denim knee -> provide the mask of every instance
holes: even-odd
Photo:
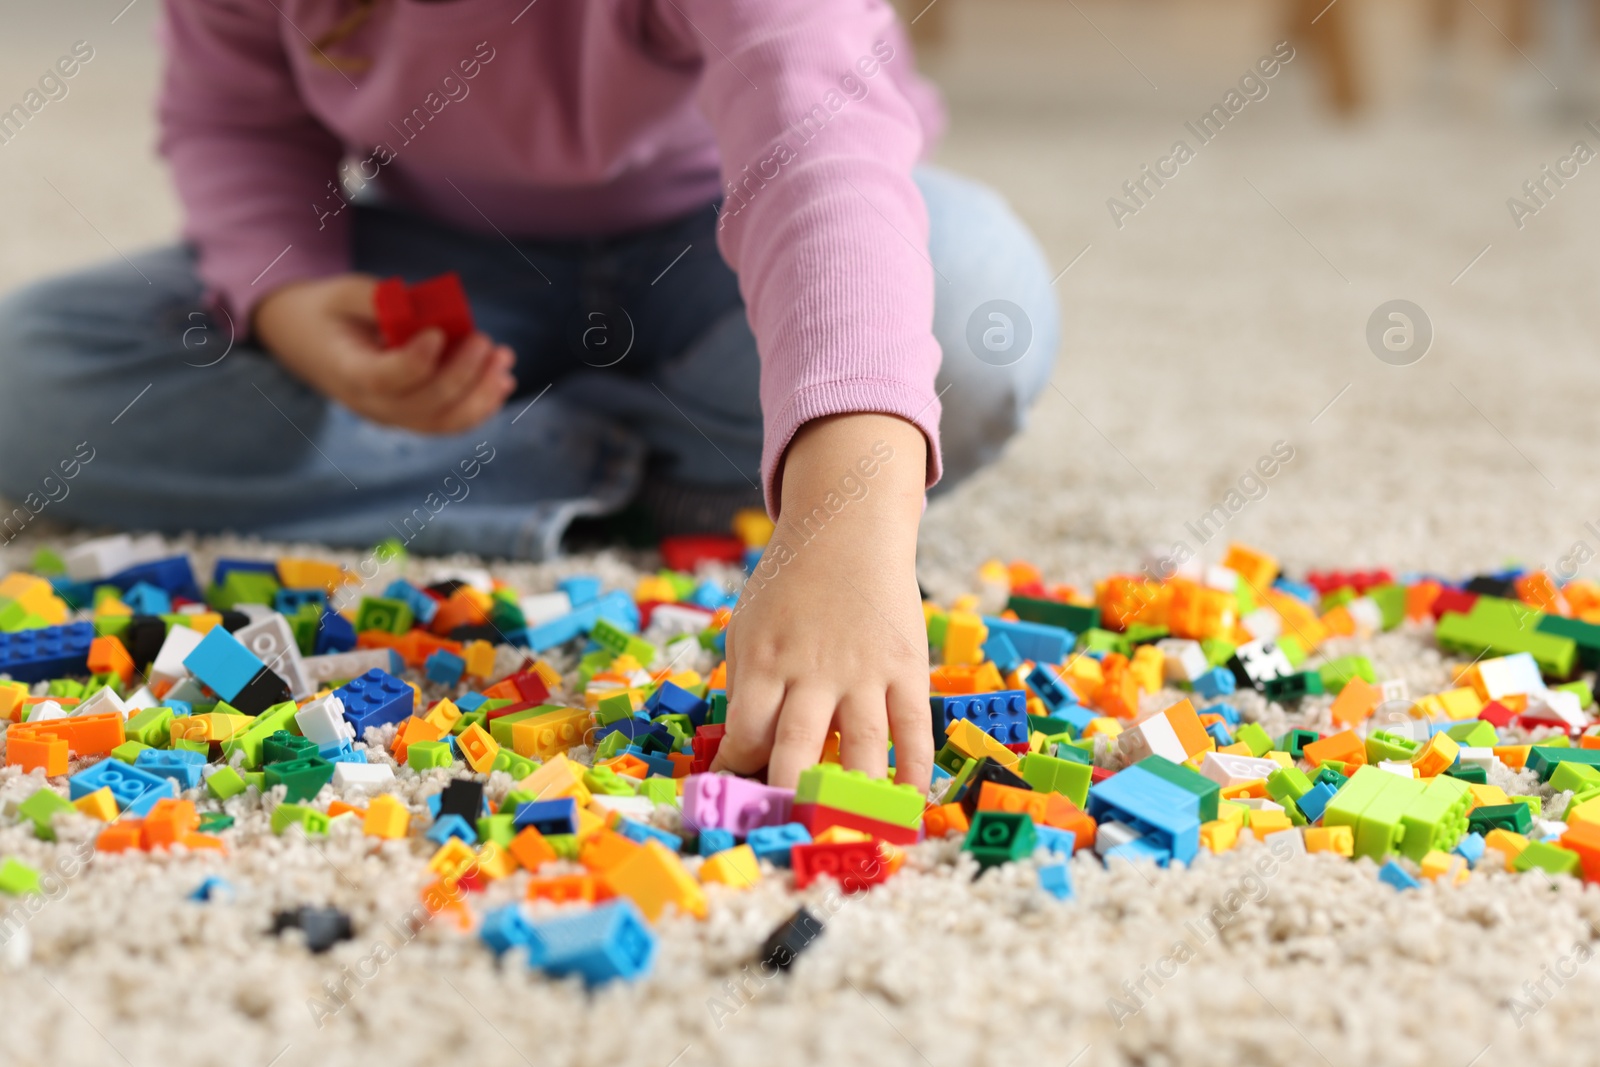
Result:
[[[1024,427],[1027,412],[1051,378],[1060,337],[1059,313],[1048,263],[1036,239],[1000,195],[982,184],[937,168],[922,166],[916,174],[930,217],[930,254],[937,273],[934,328],[943,356],[937,380],[943,411],[940,430],[945,473],[935,492],[948,488],[998,458],[1007,441]]]

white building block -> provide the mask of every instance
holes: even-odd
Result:
[[[185,625],[171,625],[164,641],[150,668],[150,677],[154,680],[175,682],[191,676],[183,661],[203,640],[204,634]]]
[[[303,736],[313,741],[319,748],[355,739],[355,729],[344,717],[345,710],[342,700],[337,696],[330,694],[307,703],[296,713],[295,720]]]
[[[392,783],[395,779],[393,769],[389,764],[340,762],[335,764],[332,783],[335,788],[343,790],[353,787],[382,788]]]

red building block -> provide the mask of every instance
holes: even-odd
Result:
[[[857,814],[817,804],[795,804],[792,809],[792,820],[803,824],[814,838],[827,829],[836,826],[868,833],[896,845],[911,845],[919,842],[923,835],[920,827],[909,827],[888,823]]]
[[[685,535],[663,539],[660,545],[660,551],[665,565],[672,570],[692,573],[699,562],[708,561],[736,564],[743,562],[745,547],[739,539],[731,535]]]
[[[448,345],[453,346],[472,334],[475,328],[466,296],[458,275],[450,272],[409,287],[398,276],[379,282],[374,301],[379,330],[386,347],[402,345],[418,332],[427,327],[437,327],[445,333]]]

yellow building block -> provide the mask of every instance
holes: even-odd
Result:
[[[88,794],[73,802],[73,806],[79,811],[91,817],[108,823],[118,819],[118,807],[114,796],[109,787],[104,787]]]
[[[1124,727],[1122,723],[1114,717],[1102,716],[1093,719],[1087,724],[1082,734],[1083,737],[1104,736],[1110,738],[1118,737],[1123,731]]]
[[[496,841],[491,840],[482,844],[478,851],[476,859],[477,869],[491,880],[507,877],[518,869],[519,864],[510,852]]]
[[[399,839],[406,837],[409,827],[410,813],[405,804],[393,795],[383,794],[370,801],[363,822],[363,831],[366,835],[389,839]]]
[[[1214,853],[1221,853],[1232,849],[1237,845],[1239,836],[1239,827],[1236,823],[1219,819],[1201,824],[1199,833],[1201,845]]]
[[[840,826],[834,826],[826,829],[814,837],[813,842],[817,844],[831,844],[854,843],[872,840],[872,834]]]
[[[460,838],[452,837],[433,854],[428,863],[428,869],[447,881],[457,878],[472,868],[476,861],[477,856],[473,848]]]
[[[429,710],[422,718],[437,729],[442,737],[450,732],[455,722],[460,718],[462,713],[456,705],[448,699],[442,699]]]
[[[1567,823],[1585,823],[1600,825],[1600,796],[1569,807],[1563,817]]]
[[[736,513],[732,522],[732,532],[749,548],[764,547],[770,540],[775,528],[774,523],[763,508],[743,508]]]
[[[758,860],[749,845],[740,845],[733,848],[721,851],[706,859],[700,869],[700,877],[702,882],[723,884],[736,889],[744,889],[755,885],[761,878]]]
[[[1512,745],[1510,746],[1494,746],[1492,750],[1495,756],[1510,768],[1519,770],[1524,768],[1531,751],[1531,745]]]
[[[1506,865],[1508,869],[1529,843],[1528,839],[1523,835],[1503,829],[1494,829],[1485,836],[1485,848],[1501,852],[1506,858]]]
[[[1473,800],[1472,807],[1503,805],[1511,803],[1509,797],[1500,787],[1487,784],[1468,783],[1468,788]]]
[[[169,725],[169,736],[172,742],[182,740],[208,742],[212,740],[212,725],[207,716],[179,716],[172,719]]]
[[[517,722],[512,728],[512,747],[514,752],[523,757],[551,761],[573,747],[583,744],[593,718],[586,709],[574,708],[560,710],[535,718]]]
[[[277,571],[280,580],[286,588],[303,589],[322,588],[330,594],[349,580],[350,575],[341,564],[314,560],[291,558],[280,558],[277,562]]]
[[[973,675],[973,687],[976,692],[993,692],[1007,687],[997,666],[991,662],[985,662],[977,667]]]
[[[1420,866],[1422,875],[1431,880],[1457,885],[1464,883],[1471,874],[1463,857],[1438,850],[1431,850],[1423,856]]]
[[[1413,758],[1411,762],[1418,777],[1435,777],[1451,767],[1459,754],[1460,745],[1446,734],[1441,732],[1433,735],[1426,744]]]
[[[971,611],[951,611],[947,622],[942,662],[947,665],[975,665],[983,661],[982,645],[987,638],[988,630],[979,615]]]
[[[1218,821],[1229,822],[1238,829],[1242,829],[1246,826],[1250,809],[1246,805],[1224,799],[1219,801],[1218,812]]]
[[[1474,719],[1484,709],[1485,703],[1475,690],[1469,687],[1462,687],[1423,697],[1413,704],[1411,711],[1412,716],[1418,718],[1432,718],[1445,717],[1455,721]]]
[[[969,757],[975,759],[987,756],[1008,769],[1014,768],[1020,762],[1020,756],[1001,745],[968,719],[957,719],[952,721],[946,731],[947,740],[956,750]]]
[[[1293,758],[1289,753],[1274,749],[1267,752],[1262,758],[1271,760],[1286,768],[1295,768],[1295,762]]]
[[[1256,809],[1249,812],[1249,828],[1258,840],[1264,839],[1266,835],[1284,830],[1291,829],[1293,825],[1286,811],[1275,809]]]
[[[473,723],[457,737],[457,746],[466,762],[478,773],[487,774],[492,770],[493,764],[500,747],[490,734],[477,723]]]
[[[1139,646],[1130,662],[1129,670],[1142,692],[1153,695],[1162,688],[1165,656],[1161,649],[1152,644]]]
[[[1354,855],[1354,828],[1347,825],[1328,827],[1308,827],[1303,831],[1307,852],[1331,852],[1348,858]]]
[[[685,868],[677,855],[658,841],[649,840],[631,858],[605,874],[606,881],[615,894],[631,898],[652,923],[662,916],[670,905],[687,914],[703,919],[707,913],[707,901],[703,890]]]

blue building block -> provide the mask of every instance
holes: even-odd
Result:
[[[1038,663],[1058,663],[1064,660],[1075,646],[1077,635],[1063,628],[1036,622],[1006,620],[998,617],[984,616],[983,620],[988,629],[990,641],[999,636],[1007,639],[1021,658]]]
[[[188,899],[199,902],[208,902],[218,898],[232,900],[235,894],[233,886],[227,880],[215,875],[211,875],[203,879],[199,886],[188,895]]]
[[[12,679],[30,683],[70,675],[88,675],[87,659],[90,646],[95,636],[94,623],[81,622],[65,625],[26,630],[10,633],[0,632],[0,673],[9,674]]]
[[[936,784],[954,777],[951,773],[947,771],[943,768],[935,764],[932,769],[932,784]]]
[[[216,626],[209,630],[192,652],[184,660],[184,666],[198,679],[214,691],[225,701],[233,701],[251,680],[264,669],[265,664],[241,642],[221,626]]]
[[[139,752],[133,765],[137,769],[174,780],[180,789],[184,790],[198,787],[202,780],[202,769],[206,763],[206,756],[201,753],[182,749],[170,750],[147,748]]]
[[[947,730],[953,722],[964,719],[970,721],[998,743],[1004,745],[1026,743],[1029,738],[1029,725],[1027,715],[1027,694],[1020,690],[1004,690],[977,694],[930,697],[934,745],[936,750],[945,744]]]
[[[1219,722],[1212,724],[1206,728],[1206,732],[1216,744],[1219,749],[1234,743],[1233,738],[1224,723]]]
[[[437,819],[424,835],[429,840],[441,845],[445,844],[452,837],[461,839],[470,844],[477,844],[478,836],[475,828],[459,815],[448,814]]]
[[[1054,715],[1080,703],[1076,695],[1059,677],[1055,670],[1046,663],[1038,663],[1028,676],[1027,684],[1040,698]]]
[[[316,635],[313,650],[315,655],[325,655],[353,650],[357,643],[357,636],[353,624],[343,616],[331,611],[325,611],[322,615]]]
[[[525,802],[517,805],[513,825],[519,831],[530,825],[546,836],[577,833],[577,802],[575,798],[566,797],[557,799]]]
[[[439,602],[422,590],[402,579],[397,579],[389,584],[383,595],[386,598],[401,600],[410,607],[417,621],[424,626],[430,626],[439,609]]]
[[[616,979],[633,979],[647,972],[653,964],[658,942],[632,900],[620,899],[601,906],[532,924],[532,934],[529,950],[530,963],[556,976],[580,975],[590,987]]]
[[[1072,856],[1076,847],[1076,833],[1037,823],[1035,830],[1038,846],[1068,858]]]
[[[93,606],[93,591],[96,583],[75,581],[66,576],[58,576],[50,579],[53,592],[76,611]]]
[[[1018,651],[1015,645],[1005,633],[993,631],[992,627],[989,634],[981,647],[982,651],[987,660],[993,663],[1001,675],[1008,675],[1020,666],[1024,658]]]
[[[1232,694],[1236,687],[1236,681],[1232,671],[1222,667],[1216,667],[1200,675],[1193,683],[1193,689],[1207,699],[1214,699]]]
[[[657,753],[639,752],[633,754],[648,766],[651,776],[660,776],[669,777],[673,775],[675,766],[667,756]]]
[[[1318,606],[1320,597],[1315,588],[1308,583],[1279,576],[1273,583],[1273,588],[1286,593],[1302,601],[1313,608]]]
[[[664,830],[627,818],[621,818],[616,827],[617,832],[631,840],[642,844],[650,840],[657,840],[675,853],[682,850],[683,841],[681,837]]]
[[[1466,860],[1469,866],[1475,867],[1482,858],[1486,849],[1485,836],[1475,831],[1464,836],[1452,851]]]
[[[1115,860],[1123,860],[1133,864],[1152,863],[1164,867],[1168,865],[1173,857],[1171,851],[1147,837],[1141,837],[1107,850],[1102,857],[1104,863],[1108,866]]]
[[[1074,895],[1069,866],[1064,862],[1045,864],[1038,869],[1038,879],[1041,888],[1059,900],[1072,900]]]
[[[485,915],[480,928],[479,937],[498,957],[514,947],[529,946],[534,936],[533,927],[524,914],[520,905],[513,903],[496,908]]]
[[[318,756],[325,761],[332,763],[368,763],[365,751],[356,749],[351,741],[346,740],[339,743],[319,747]]]
[[[105,759],[68,778],[69,798],[75,801],[102,788],[109,788],[119,808],[125,811],[145,793],[154,789],[172,786],[171,780],[150,771],[126,764],[116,759]]]
[[[1241,715],[1237,708],[1228,703],[1221,702],[1212,704],[1201,709],[1203,712],[1219,714],[1231,726],[1237,727],[1241,721]]]
[[[292,616],[298,613],[300,609],[308,605],[314,605],[326,612],[328,605],[328,598],[325,590],[318,588],[282,588],[276,593],[273,607],[277,612],[286,616]]]
[[[765,550],[764,546],[754,546],[746,549],[743,562],[746,575],[752,574],[761,560]]]
[[[718,828],[706,828],[700,830],[697,843],[699,856],[707,857],[734,847],[735,839],[731,832]]]
[[[1397,890],[1415,889],[1421,887],[1421,882],[1412,876],[1394,860],[1390,860],[1381,867],[1378,874],[1379,880],[1391,885]]]
[[[1319,783],[1297,800],[1296,804],[1309,822],[1316,823],[1322,818],[1327,805],[1338,791],[1330,783]]]
[[[1138,766],[1131,766],[1090,787],[1088,801],[1088,814],[1099,822],[1114,820],[1127,824],[1148,839],[1147,846],[1171,853],[1172,858],[1187,863],[1193,859],[1199,844],[1199,797]]]
[[[369,726],[379,726],[400,722],[412,714],[415,704],[415,694],[409,685],[381,670],[373,669],[343,686],[335,692],[344,704],[346,720],[355,728],[357,737],[361,737]]]
[[[145,581],[141,581],[136,583],[122,595],[122,601],[137,615],[163,615],[172,612],[171,596],[163,589]]]
[[[790,823],[781,825],[754,828],[747,836],[746,842],[759,859],[765,859],[779,866],[790,866],[792,848],[797,845],[810,843],[813,839],[805,826],[799,823]]]
[[[466,663],[464,658],[446,649],[437,649],[426,658],[424,665],[425,674],[430,681],[449,686],[455,685],[464,676]]]
[[[176,783],[170,779],[160,778],[158,784],[148,789],[123,808],[123,814],[135,817],[141,817],[148,815],[150,811],[159,800],[166,798],[176,799],[178,795]]]
[[[456,698],[454,702],[459,710],[465,713],[473,712],[489,699],[484,694],[474,691],[470,691]]]
[[[187,554],[135,565],[106,578],[98,584],[110,584],[125,592],[142,582],[158,587],[173,597],[179,597],[200,603],[204,598],[196,581],[192,565]]]
[[[709,708],[708,702],[669,681],[661,683],[645,702],[644,709],[651,717],[663,714],[680,714],[688,716],[692,724],[697,728],[704,724]]]
[[[556,582],[556,589],[566,593],[570,602],[574,608],[580,607],[598,598],[601,590],[601,582],[599,578],[591,575],[575,575]]]
[[[713,611],[721,607],[730,607],[736,602],[737,598],[723,589],[718,583],[708,580],[701,582],[689,597],[688,602]]]

